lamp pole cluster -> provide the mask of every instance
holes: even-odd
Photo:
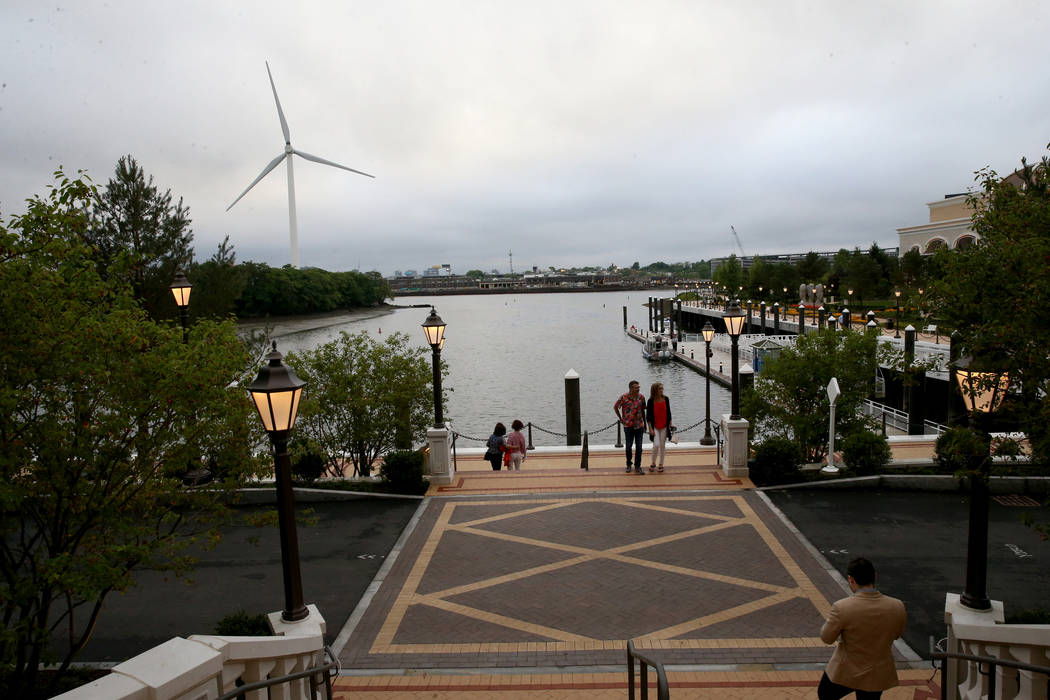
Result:
[[[738,340],[743,328],[745,317],[738,300],[734,300],[725,314],[724,318],[731,341],[731,383],[732,391],[730,420],[737,420],[741,419],[739,407],[739,373]]]
[[[962,605],[975,610],[990,610],[991,603],[987,595],[987,563],[989,496],[988,480],[990,455],[982,455],[979,468],[970,476],[970,493],[966,574],[965,589],[959,600]],[[984,372],[974,369],[972,358],[964,357],[955,362],[955,375],[970,418],[970,428],[976,430],[976,416],[994,411],[1002,401],[1009,386],[1009,375],[1005,373]]]
[[[185,276],[182,271],[178,271],[174,280],[170,287],[172,293],[176,304],[179,309],[180,319],[183,332],[183,343],[188,344],[188,309],[192,285]]]
[[[281,618],[286,622],[295,622],[306,618],[309,613],[303,599],[299,553],[295,517],[295,504],[291,481],[291,466],[287,446],[289,433],[294,425],[305,383],[297,377],[292,369],[283,363],[283,356],[277,349],[274,340],[271,352],[266,356],[267,364],[262,367],[248,389],[264,427],[271,440],[274,452],[277,500],[284,592],[284,607]]]
[[[428,342],[432,350],[432,357],[435,428],[444,428],[442,408],[442,395],[440,361],[440,353],[444,343],[444,333],[447,326],[438,315],[436,309],[432,307],[429,316],[422,325]]]
[[[708,319],[701,332],[705,342],[706,367],[705,380],[706,389],[705,394],[705,402],[706,406],[705,415],[705,430],[704,437],[700,440],[700,444],[709,446],[715,444],[715,441],[711,434],[710,393],[710,380],[712,351],[710,346],[715,334],[715,330]]]

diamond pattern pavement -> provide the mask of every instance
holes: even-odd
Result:
[[[587,496],[555,494],[430,498],[414,530],[339,656],[344,669],[491,668],[622,665],[628,638],[667,664],[719,664],[824,663],[831,652],[816,636],[831,603],[845,592],[756,492],[744,491],[687,492],[631,492]]]

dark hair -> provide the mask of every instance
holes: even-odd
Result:
[[[855,582],[858,586],[869,586],[874,583],[876,574],[873,564],[867,558],[859,557],[849,561],[847,568],[847,575],[853,578]]]
[[[515,419],[512,423],[512,429],[520,431],[524,426],[524,425],[519,419]]]
[[[495,426],[494,430],[494,434],[498,436],[502,436],[506,434],[506,429],[504,425],[499,421]]]
[[[638,381],[636,380],[630,380],[629,383],[629,388],[635,385],[640,385]]]

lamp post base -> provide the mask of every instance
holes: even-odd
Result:
[[[427,434],[428,454],[426,463],[425,474],[429,476],[430,483],[444,485],[451,484],[455,471],[451,456],[451,431],[446,427],[428,429]]]
[[[735,419],[727,414],[723,414],[721,422],[721,434],[724,438],[725,442],[720,464],[725,475],[732,478],[748,478],[749,474],[748,461],[748,432],[749,422],[743,418]]]
[[[307,612],[306,616],[291,623],[283,618],[283,611],[272,612],[267,615],[269,626],[275,636],[300,636],[311,635],[319,633],[323,635],[326,631],[326,623],[315,604],[306,605]]]

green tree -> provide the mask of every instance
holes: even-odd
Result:
[[[149,313],[156,318],[171,318],[178,312],[170,298],[169,287],[177,271],[187,269],[193,258],[192,235],[188,208],[184,206],[181,198],[173,205],[171,190],[161,192],[131,155],[120,157],[113,177],[90,204],[93,222],[86,233],[88,242],[94,247],[99,267],[107,275],[124,279],[132,285],[134,292]]]
[[[196,324],[185,346],[177,326],[152,320],[141,307],[127,280],[100,275],[93,250],[83,243],[91,222],[86,210],[97,194],[84,177],[71,178],[58,171],[49,195],[28,200],[26,213],[0,226],[0,325],[4,330],[4,360],[0,368],[0,556],[0,665],[7,674],[7,697],[26,697],[37,689],[37,670],[41,662],[59,660],[61,675],[90,636],[107,595],[133,585],[133,570],[142,567],[183,571],[192,564],[186,549],[196,537],[213,533],[238,477],[254,468],[246,429],[250,406],[243,392],[226,388],[250,362],[231,322]],[[205,490],[183,488],[180,478],[201,455],[223,455],[228,478]]]
[[[774,359],[768,362],[755,380],[754,386],[742,394],[742,412],[751,422],[757,434],[775,435],[794,440],[806,462],[816,462],[826,455],[828,431],[829,402],[826,388],[832,377],[837,379],[841,392],[836,404],[837,434],[848,435],[867,426],[859,411],[862,403],[871,393],[876,364],[877,341],[873,336],[865,333],[824,331],[799,337],[793,347],[787,347]]]
[[[411,345],[407,335],[395,333],[378,342],[366,332],[350,334],[344,332],[337,339],[299,355],[290,355],[288,360],[300,377],[309,383],[309,391],[304,394],[297,429],[317,443],[324,450],[331,473],[338,473],[340,455],[349,454],[358,473],[368,474],[377,458],[389,450],[423,438],[431,413],[433,392],[431,366],[426,348]]]
[[[473,269],[466,272],[465,275],[467,277],[478,279],[484,278],[485,275],[483,271],[477,269]]]
[[[730,297],[735,297],[739,296],[739,287],[743,285],[744,278],[741,263],[735,254],[731,254],[714,272],[713,281],[725,286]]]
[[[193,265],[185,272],[194,286],[191,294],[190,315],[200,318],[223,318],[232,315],[236,304],[243,292],[247,281],[247,273],[243,267],[236,264],[236,256],[227,235],[213,256],[206,262]]]
[[[850,288],[854,289],[858,305],[863,305],[865,296],[870,299],[880,293],[881,266],[871,257],[858,250],[854,250],[850,257],[847,278],[847,282]]]
[[[1036,461],[1050,465],[1050,365],[1047,361],[1047,349],[1050,345],[1050,328],[1039,312],[1050,304],[1050,174],[1050,161],[1045,157],[1033,167],[1024,160],[1017,173],[1005,179],[989,168],[977,172],[978,190],[968,198],[973,211],[972,227],[980,239],[967,250],[942,252],[937,261],[945,275],[933,284],[930,296],[936,315],[961,333],[963,351],[989,370],[1008,372],[1015,392],[1004,409],[1028,436]]]
[[[813,251],[807,253],[806,257],[797,263],[798,272],[802,280],[809,284],[823,283],[830,269],[830,262]]]

